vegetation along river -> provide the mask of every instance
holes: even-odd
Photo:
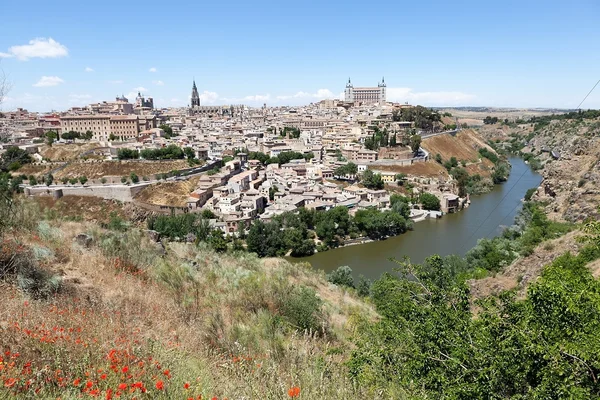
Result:
[[[437,254],[443,256],[451,254],[463,255],[476,244],[478,239],[486,237],[490,238],[500,234],[504,226],[511,225],[522,204],[522,200],[527,190],[540,184],[542,177],[534,171],[520,158],[511,157],[512,170],[508,180],[502,184],[495,186],[493,192],[471,197],[472,203],[468,208],[455,214],[448,214],[437,220],[430,219],[414,224],[414,231],[384,240],[334,249],[303,258],[295,259],[293,261],[307,261],[315,268],[319,268],[329,272],[342,265],[347,265],[351,267],[355,276],[362,274],[371,279],[377,279],[383,272],[391,270],[395,265],[389,258],[401,259],[406,256],[413,262],[422,262],[428,255]]]

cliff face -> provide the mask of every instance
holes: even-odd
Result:
[[[582,120],[560,120],[552,121],[547,126],[534,130],[532,124],[525,124],[511,129],[486,127],[480,131],[486,139],[519,147],[524,155],[534,156],[533,163],[539,161],[543,181],[532,199],[547,203],[545,210],[552,219],[573,222],[579,222],[591,217],[599,217],[598,207],[600,203],[600,121],[596,119]]]

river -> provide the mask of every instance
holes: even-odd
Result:
[[[389,258],[401,259],[406,256],[413,262],[420,263],[429,255],[436,254],[443,256],[451,254],[463,255],[476,244],[478,239],[486,237],[490,238],[500,234],[504,226],[511,225],[522,204],[522,199],[529,188],[538,186],[543,178],[528,166],[521,158],[509,158],[512,168],[508,181],[495,186],[493,192],[471,197],[471,205],[466,209],[457,213],[444,215],[441,219],[423,221],[414,224],[414,230],[386,240],[339,248],[315,254],[309,257],[293,259],[293,261],[305,261],[311,263],[314,268],[324,269],[327,273],[341,265],[347,265],[351,267],[355,276],[362,274],[371,279],[377,279],[383,272],[390,271],[395,265]]]

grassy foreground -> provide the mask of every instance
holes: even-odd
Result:
[[[0,252],[0,397],[69,399],[93,397],[109,398],[188,399],[276,399],[289,398],[324,399],[378,397],[373,393],[365,393],[351,383],[345,362],[352,348],[349,340],[354,315],[376,319],[376,313],[350,290],[327,283],[325,276],[304,265],[294,265],[279,259],[259,259],[247,253],[218,254],[200,245],[173,243],[166,245],[166,252],[139,230],[114,231],[102,229],[95,224],[46,220],[27,202],[5,227]],[[74,240],[80,232],[89,235],[92,243]]]

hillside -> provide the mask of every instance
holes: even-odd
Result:
[[[300,390],[303,398],[364,398],[367,394],[349,384],[344,360],[349,356],[352,315],[376,319],[373,309],[351,291],[327,283],[323,274],[301,265],[277,259],[260,259],[245,253],[219,254],[202,245],[154,242],[142,231],[132,228],[105,230],[92,223],[61,220],[43,221],[30,203],[26,203],[27,212],[19,215],[2,242],[0,260],[3,295],[0,299],[0,343],[5,364],[0,373],[5,392],[20,396],[34,391],[42,398],[112,397],[119,393],[128,398],[144,393],[149,398],[251,398],[280,399],[287,397],[290,390]]]
[[[600,119],[581,119],[553,120],[548,123],[529,124],[513,127],[504,127],[497,129],[490,127],[482,130],[482,135],[496,142],[498,147],[507,147],[520,152],[539,170],[544,179],[534,198],[547,204],[546,211],[551,218],[575,222],[580,222],[589,217],[597,218],[600,201],[600,191],[597,186],[600,181]],[[550,151],[558,153],[559,158],[555,160]]]
[[[83,153],[89,150],[99,147],[99,143],[87,143],[83,144],[55,144],[51,146],[46,145],[41,147],[39,151],[42,157],[51,161],[68,161],[76,159]]]
[[[54,174],[55,178],[59,179],[66,178],[76,178],[80,176],[85,176],[89,179],[97,179],[110,176],[117,177],[128,176],[132,173],[136,174],[141,178],[145,176],[149,177],[156,174],[189,168],[189,165],[186,160],[171,160],[167,161],[98,161],[76,162],[69,164],[68,166]]]
[[[147,203],[159,205],[168,205],[181,207],[185,206],[190,194],[196,187],[200,177],[193,177],[184,181],[166,182],[160,182],[149,186],[143,189],[136,195],[135,199]]]
[[[485,177],[489,177],[493,170],[493,163],[487,159],[482,158],[478,150],[482,148],[486,148],[492,150],[486,143],[484,139],[475,131],[471,129],[459,131],[456,136],[446,135],[441,135],[427,138],[422,141],[422,147],[426,149],[433,159],[438,153],[444,161],[454,157],[460,162],[464,161],[466,164],[466,168],[470,175],[478,174]]]

